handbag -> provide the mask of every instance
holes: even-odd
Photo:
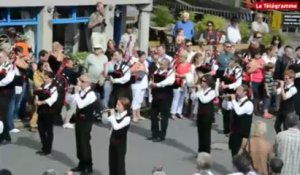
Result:
[[[247,141],[246,145],[245,145],[241,154],[241,156],[243,156],[248,160],[251,162],[251,167],[252,165],[253,170],[256,170],[253,163],[253,160],[251,156],[251,147],[250,138],[248,138]],[[248,151],[247,149],[248,146]]]

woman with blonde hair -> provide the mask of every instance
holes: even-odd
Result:
[[[252,126],[252,133],[250,138],[248,139],[243,139],[243,142],[241,146],[240,153],[244,152],[242,151],[247,151],[250,155],[252,159],[253,163],[253,169],[255,169],[259,174],[263,175],[267,175],[268,173],[268,161],[271,157],[272,153],[272,144],[268,141],[266,140],[265,135],[265,134],[267,130],[267,126],[265,122],[261,121],[256,121]]]

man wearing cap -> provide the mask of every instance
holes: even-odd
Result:
[[[188,12],[184,12],[182,16],[183,16],[183,20],[182,21],[178,21],[175,26],[173,30],[173,36],[176,37],[177,35],[178,28],[179,29],[183,29],[185,38],[191,40],[194,36],[194,24],[193,22],[189,20],[189,16],[190,17]]]
[[[104,6],[103,2],[100,1],[96,3],[96,11],[93,13],[91,15],[89,19],[88,28],[92,31],[91,38],[92,47],[95,48],[95,45],[99,44],[103,46],[105,46],[107,42],[105,31],[106,24],[105,20],[104,11]],[[106,49],[107,48],[102,48],[105,53]]]
[[[85,61],[84,66],[86,72],[91,79],[91,82],[95,85],[95,89],[96,93],[99,93],[103,98],[103,84],[100,82],[105,82],[103,81],[104,77],[103,74],[104,66],[108,61],[108,59],[106,55],[104,54],[103,49],[104,46],[99,44],[95,44],[94,47],[94,53],[90,54]]]

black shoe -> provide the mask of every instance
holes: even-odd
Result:
[[[11,142],[11,140],[2,140],[1,142],[0,140],[0,145],[4,145],[12,143]]]
[[[80,172],[84,171],[84,169],[80,167],[75,167],[70,170],[73,172]]]
[[[39,155],[44,153],[44,151],[40,150],[41,151],[37,151],[36,154],[40,154]]]
[[[157,138],[152,140],[154,142],[161,142],[165,140],[165,138]]]
[[[147,137],[146,140],[154,140],[158,138],[159,137],[155,137],[151,136],[152,137]]]
[[[43,152],[38,155],[42,156],[46,156],[52,153],[49,152]]]
[[[90,166],[90,168],[85,168],[82,172],[82,174],[89,174],[93,173],[93,170]]]

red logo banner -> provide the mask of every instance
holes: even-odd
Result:
[[[254,7],[255,7],[256,10],[285,10],[283,11],[288,10],[298,10],[299,8],[299,2],[287,2],[283,1],[279,2],[278,1],[276,2],[256,2]]]

